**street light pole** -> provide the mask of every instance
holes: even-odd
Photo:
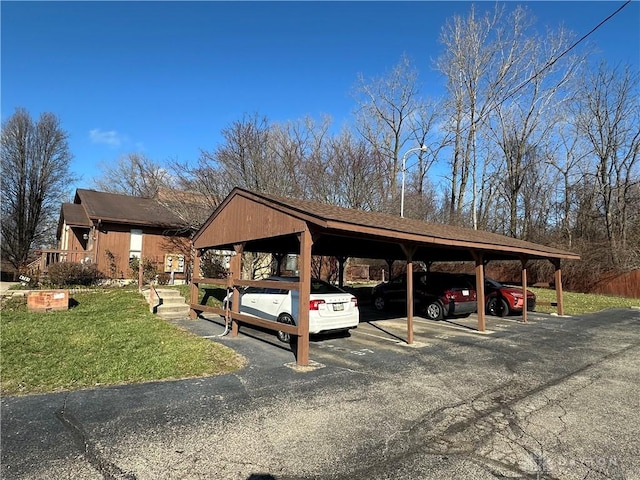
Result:
[[[427,152],[428,148],[426,145],[421,145],[423,146],[413,148],[406,151],[402,158],[402,173],[401,196],[401,218],[404,218],[404,203],[405,181],[406,159],[410,153],[417,151],[423,152]]]

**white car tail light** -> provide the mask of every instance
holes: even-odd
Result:
[[[325,300],[320,299],[316,299],[314,300],[310,300],[310,310],[315,311],[319,310],[319,305],[327,303],[325,301]]]

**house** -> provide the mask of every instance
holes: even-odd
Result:
[[[184,278],[187,272],[190,255],[190,238],[195,229],[183,215],[169,207],[166,200],[169,196],[166,191],[152,198],[144,198],[85,189],[77,189],[73,203],[64,203],[61,208],[56,237],[58,249],[42,250],[37,269],[39,274],[47,273],[49,265],[56,262],[93,263],[107,278],[135,278],[136,274],[131,270],[130,259],[141,258],[154,264],[157,273],[171,275],[177,279]],[[192,202],[194,209],[204,210],[205,217],[211,212],[202,201]]]

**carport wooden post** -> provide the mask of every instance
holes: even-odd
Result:
[[[523,308],[522,313],[523,323],[527,323],[527,317],[528,313],[527,308],[528,304],[527,289],[527,266],[528,258],[525,256],[521,256],[520,258],[522,265],[522,286],[523,304]]]
[[[417,246],[409,246],[401,243],[401,247],[406,256],[406,279],[407,291],[406,295],[407,315],[407,344],[413,344],[413,313],[414,309],[413,296],[413,257],[417,249]]]
[[[484,269],[483,254],[480,252],[472,250],[471,253],[475,261],[476,290],[477,300],[478,331],[484,332],[486,328],[485,309],[484,275]]]
[[[200,278],[201,261],[201,257],[202,253],[201,249],[195,249],[194,263],[193,268],[192,279],[190,285],[190,304],[194,305],[198,303],[198,295],[199,287],[195,282],[194,284],[193,278]],[[189,314],[190,318],[193,319],[197,318],[197,314],[194,309],[190,309]]]
[[[555,268],[554,280],[555,284],[556,295],[557,305],[557,311],[558,315],[562,316],[564,315],[563,296],[562,282],[561,269],[561,262],[559,258],[557,259],[553,259],[552,262]]]
[[[300,245],[299,282],[298,334],[296,345],[296,363],[300,366],[307,366],[309,363],[309,315],[310,299],[311,277],[311,254],[313,241],[311,233],[307,228],[299,234]]]
[[[234,244],[234,254],[230,260],[230,280],[233,287],[232,302],[232,312],[236,313],[240,313],[240,293],[238,287],[237,289],[236,280],[241,280],[242,264],[242,255],[244,248],[244,243]],[[236,337],[238,335],[239,327],[238,321],[232,318],[232,324],[231,333],[232,337]]]

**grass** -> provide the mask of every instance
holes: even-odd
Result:
[[[612,308],[621,308],[640,307],[640,299],[603,295],[579,293],[563,291],[564,314],[569,315],[577,315],[596,312]],[[536,288],[528,288],[536,294],[537,300],[536,311],[547,313],[557,312],[557,307],[543,304],[544,303],[556,302],[556,294],[555,290]]]
[[[45,313],[28,312],[23,297],[13,297],[3,308],[0,317],[0,369],[1,375],[0,394],[13,395],[72,390],[99,386],[224,374],[243,367],[245,360],[227,347],[193,335],[148,312],[148,306],[135,289],[106,289],[72,295],[73,305],[69,310]],[[614,308],[640,307],[640,300],[613,296],[574,293],[564,291],[565,315],[576,315]],[[543,303],[556,302],[554,290],[531,288],[536,294],[539,302],[535,311],[551,313],[557,308]],[[206,304],[218,304],[225,292],[224,287],[216,290]],[[362,301],[369,297],[371,287],[357,286],[354,290]],[[188,286],[178,286],[181,293],[188,298]],[[201,288],[199,301],[203,300],[204,292]]]
[[[3,308],[0,318],[1,377],[0,392],[4,395],[26,394],[79,389],[98,386],[214,375],[235,371],[244,365],[244,358],[224,346],[196,336],[171,324],[149,312],[148,306],[137,290],[115,289],[72,295],[74,306],[68,310],[44,313],[28,312],[23,298],[13,298]]]

